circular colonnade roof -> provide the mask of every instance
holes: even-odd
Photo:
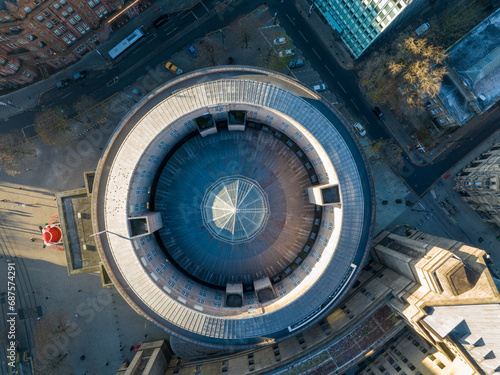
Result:
[[[232,66],[201,70],[166,83],[138,103],[117,128],[98,167],[93,197],[94,232],[107,230],[99,239],[99,251],[110,276],[120,292],[134,309],[172,334],[194,342],[217,347],[245,348],[293,335],[323,317],[337,304],[353,282],[369,248],[373,218],[373,194],[369,172],[359,147],[335,112],[316,94],[290,78],[262,69]]]

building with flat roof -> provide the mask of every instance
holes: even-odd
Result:
[[[500,144],[496,144],[473,160],[454,177],[455,184],[455,188],[462,197],[482,219],[500,226]]]
[[[326,21],[333,29],[334,33],[343,41],[355,58],[360,57],[372,43],[373,43],[384,33],[389,32],[397,27],[409,17],[424,2],[421,0],[315,0],[314,4]]]
[[[366,259],[373,229],[374,201],[370,172],[361,148],[335,110],[317,94],[293,79],[262,69],[233,66],[200,70],[164,84],[146,97],[126,115],[111,138],[97,168],[92,195],[92,220],[99,253],[109,276],[120,293],[137,312],[168,332],[171,346],[177,354],[202,356],[225,350],[239,350],[266,346],[297,335],[326,316],[340,301],[354,282]]]
[[[406,277],[414,282],[391,299],[389,305],[421,336],[440,351],[461,374],[494,374],[500,372],[500,342],[498,329],[500,316],[500,294],[498,288],[500,281],[496,275],[490,271],[486,264],[484,251],[453,240],[437,237],[421,232],[409,231],[405,237],[383,231],[374,239],[372,254],[376,260]],[[444,369],[445,364],[441,362],[440,368]]]

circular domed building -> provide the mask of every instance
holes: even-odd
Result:
[[[354,281],[370,246],[374,211],[371,178],[363,152],[336,111],[317,94],[289,77],[258,68],[232,66],[200,70],[168,82],[148,95],[129,112],[116,129],[98,166],[93,194],[93,223],[95,232],[104,232],[98,238],[98,248],[105,267],[120,293],[137,312],[178,338],[214,348],[235,350],[259,346],[295,335],[323,317],[336,306]]]

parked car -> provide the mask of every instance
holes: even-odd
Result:
[[[384,119],[384,115],[382,111],[381,111],[379,107],[375,107],[374,106],[373,111],[377,117],[381,120]]]
[[[171,62],[167,62],[165,66],[167,69],[174,73],[178,75],[182,74],[183,71],[172,63]]]
[[[365,136],[366,134],[366,130],[364,128],[361,124],[357,122],[358,123],[356,123],[352,126],[357,130],[360,135],[361,136]]]
[[[84,70],[85,71],[81,71],[73,75],[73,79],[76,81],[83,79],[86,77],[88,72]]]
[[[191,53],[194,58],[198,57],[199,55],[193,46],[190,46],[189,48],[189,52]]]
[[[163,14],[163,15],[159,17],[153,21],[153,25],[155,28],[159,28],[162,25],[166,23],[169,19],[169,15],[167,14]]]
[[[418,35],[416,36],[420,36],[430,28],[430,24],[427,22],[425,22],[425,23],[418,27],[415,31],[415,33]]]
[[[322,84],[320,84],[312,86],[312,88],[313,90],[318,92],[323,91],[326,89],[326,86],[323,82]]]
[[[71,79],[64,79],[56,83],[56,87],[59,89],[62,89],[68,86],[72,83]]]
[[[289,68],[291,69],[300,67],[304,65],[304,63],[303,59],[296,59],[298,60],[294,60],[289,63]]]
[[[139,90],[135,88],[131,91],[136,95],[140,97],[138,98],[142,98],[144,95],[144,93],[143,93]]]
[[[291,49],[287,49],[289,50],[284,50],[280,52],[279,53],[279,57],[281,58],[294,55],[294,51]]]
[[[281,38],[274,39],[273,43],[275,44],[273,45],[281,45],[286,43],[286,39],[285,37],[281,37]]]

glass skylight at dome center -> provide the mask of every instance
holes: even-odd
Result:
[[[203,199],[201,208],[203,217],[204,224],[215,237],[229,243],[239,243],[249,241],[261,232],[267,222],[270,213],[268,199],[266,194],[256,181],[244,177],[238,176],[236,177],[229,177],[218,181],[208,189]]]

